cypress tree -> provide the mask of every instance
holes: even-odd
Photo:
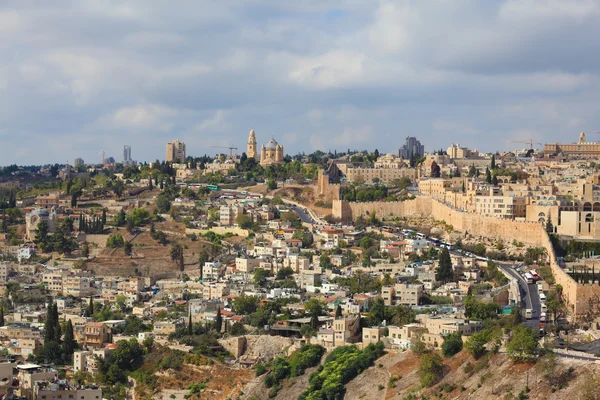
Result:
[[[452,264],[449,252],[447,248],[443,248],[439,254],[438,267],[436,272],[436,276],[437,280],[445,282],[452,279],[453,275]]]
[[[192,316],[190,311],[188,322],[188,335],[193,335],[193,331]]]
[[[56,302],[54,302],[52,315],[54,319],[54,332],[53,336],[55,341],[59,343],[61,342],[62,332],[61,326],[59,320],[59,315]]]
[[[55,320],[53,313],[54,308],[52,303],[47,306],[46,314],[44,338],[44,342],[47,343],[53,341],[56,329],[54,326]]]
[[[68,320],[66,324],[63,344],[62,345],[63,351],[63,355],[64,359],[69,361],[72,360],[73,353],[78,347],[77,343],[74,336],[73,327],[71,320]]]
[[[0,306],[0,327],[4,326],[5,322],[4,313],[4,307],[2,306]]]
[[[8,232],[7,219],[6,213],[6,209],[3,209],[2,212],[2,222],[3,232],[6,233]]]
[[[89,303],[87,309],[87,315],[88,317],[92,317],[94,313],[94,309],[93,298],[94,297],[90,296]]]
[[[219,306],[217,313],[215,321],[215,327],[216,331],[220,333],[222,328],[222,322],[223,322],[220,308]]]
[[[336,319],[338,319],[342,317],[342,309],[340,305],[338,305],[336,309],[335,318]]]

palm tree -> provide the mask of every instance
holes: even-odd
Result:
[[[179,243],[175,243],[171,248],[170,254],[171,258],[171,260],[175,262],[177,265],[181,273],[183,273],[184,269],[184,250],[181,244]]]

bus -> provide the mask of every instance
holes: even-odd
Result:
[[[214,191],[220,190],[218,189],[220,188],[216,185],[209,185],[207,186],[209,190]]]
[[[448,250],[452,250],[454,249],[453,245],[450,245],[452,244],[446,242],[442,242],[442,247],[446,247]]]
[[[535,270],[530,270],[530,272],[529,272],[531,275],[534,282],[537,282],[539,280],[539,276]]]
[[[533,279],[532,275],[528,272],[526,273],[525,274],[525,278],[527,282],[527,284],[533,284]]]

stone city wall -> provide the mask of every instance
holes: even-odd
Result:
[[[546,248],[549,257],[550,265],[557,284],[562,286],[564,299],[578,320],[600,314],[600,286],[589,284],[585,285],[576,283],[561,267],[557,261],[552,245],[543,225],[537,222],[523,222],[499,219],[461,211],[450,207],[436,200],[420,196],[413,200],[401,202],[382,202],[352,203],[340,200],[333,200],[332,217],[345,221],[355,220],[360,216],[365,217],[374,211],[379,218],[402,217],[417,214],[425,215],[437,220],[443,220],[447,224],[452,225],[455,230],[477,236],[490,237],[510,242],[514,240],[533,246]]]

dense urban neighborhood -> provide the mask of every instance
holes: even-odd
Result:
[[[594,371],[600,348],[600,271],[594,272],[600,249],[600,173],[591,153],[570,154],[557,148],[485,154],[453,144],[447,149],[427,154],[416,138],[410,137],[396,155],[364,151],[283,155],[283,147],[272,138],[257,155],[256,132],[250,131],[246,153],[196,157],[186,156],[184,142],[167,143],[167,161],[133,162],[129,145],[124,148],[123,163],[103,157],[101,164],[89,164],[78,158],[73,165],[11,166],[0,168],[0,290],[3,294],[0,306],[0,396],[7,399],[214,399],[461,398],[593,397],[600,387]],[[588,145],[582,132],[579,149]]]

